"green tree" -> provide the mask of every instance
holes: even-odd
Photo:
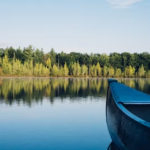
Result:
[[[4,55],[4,49],[2,48],[0,48],[0,57],[3,57]]]
[[[69,72],[69,70],[65,61],[64,67],[64,71],[62,72],[64,72],[64,76],[68,76]]]
[[[83,76],[88,74],[88,69],[86,65],[84,63],[81,68],[81,73]]]
[[[98,76],[97,75],[97,69],[95,65],[91,65],[93,66],[90,66],[90,75],[94,77]]]
[[[118,67],[115,71],[115,77],[121,77],[122,73],[121,75],[121,69],[119,68]]]
[[[143,63],[140,68],[138,70],[138,76],[140,77],[144,77],[145,73],[145,72],[144,68]]]
[[[103,77],[107,77],[108,73],[108,69],[107,66],[104,66],[103,71]]]
[[[25,47],[23,52],[24,58],[24,60],[27,61],[33,60],[33,54],[34,50],[32,45],[28,45],[30,46],[26,48]]]
[[[18,48],[17,49],[15,52],[16,59],[20,60],[22,64],[24,61],[24,56],[22,51],[20,47]]]
[[[108,68],[108,76],[110,77],[114,77],[114,68],[112,66]]]
[[[36,63],[34,67],[34,75],[39,76],[41,75],[41,71],[39,65],[39,63]]]
[[[16,51],[15,50],[13,47],[9,47],[7,53],[8,51],[8,57],[10,61],[11,59],[11,62],[13,58]]]
[[[103,66],[108,66],[109,64],[109,56],[106,54],[101,54],[99,57],[99,62],[101,65],[101,66],[105,67]]]
[[[109,58],[109,63],[114,69],[118,68],[123,69],[122,63],[122,59],[121,54],[115,53],[110,53]]]
[[[73,65],[72,63],[72,72],[75,77],[77,74],[77,66],[75,62]]]
[[[10,74],[11,76],[12,72],[12,67],[11,62],[10,64],[7,56],[6,54],[3,59],[2,67],[4,75],[5,74]]]
[[[125,68],[125,76],[128,77],[134,77],[135,73],[135,68],[130,66],[129,66]]]
[[[57,76],[65,76],[64,67],[62,65],[59,70],[59,75]]]
[[[26,75],[26,76],[30,74],[30,70],[28,69],[29,67],[28,66],[28,62],[24,62],[24,64],[22,66],[22,73],[20,74],[25,75]]]
[[[20,60],[17,60],[17,59],[13,61],[13,74],[16,75],[20,75],[22,71],[21,68],[21,64]]]
[[[76,63],[75,63],[72,65],[73,73],[74,76],[77,76],[81,74],[81,68],[79,62],[78,62]]]
[[[0,66],[2,66],[2,58],[0,56]]]
[[[58,76],[59,75],[59,71],[58,67],[54,64],[52,70],[52,75],[54,76]]]
[[[150,78],[150,70],[148,70],[146,74],[146,77]]]
[[[54,50],[53,47],[49,53],[49,55],[51,62],[52,67],[55,63],[56,65],[56,55],[57,55]]]
[[[40,63],[44,64],[44,59],[43,61],[44,55],[43,50],[36,49],[34,53],[34,49],[33,52],[33,57],[34,63]]]
[[[46,62],[47,67],[50,69],[51,67],[51,61],[49,57],[48,60]]]
[[[41,63],[42,67],[41,75],[44,76],[49,76],[50,72],[48,68],[43,66]]]
[[[96,66],[97,74],[99,77],[102,75],[102,70],[98,61]]]
[[[76,74],[79,75],[81,74],[81,68],[79,62],[77,62],[76,66],[77,64],[76,68],[77,66],[77,70]]]

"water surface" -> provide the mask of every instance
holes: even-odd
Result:
[[[111,142],[111,140],[107,129],[105,113],[105,104],[107,88],[108,84],[106,79],[99,79],[95,78],[91,79],[83,78],[0,78],[0,126],[0,148],[3,150],[34,150],[32,149],[41,150],[106,150]],[[119,82],[125,83],[127,85],[150,94],[150,79],[119,79]]]

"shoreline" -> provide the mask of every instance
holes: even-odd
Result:
[[[99,77],[85,76],[57,76],[59,77],[55,76],[16,76],[18,75],[11,76],[7,75],[9,76],[5,75],[7,76],[0,76],[0,78],[69,78],[67,79],[72,78],[88,78],[93,79],[91,78],[95,79],[93,78],[103,79],[107,79],[111,78],[116,79],[150,79],[150,77],[140,77],[142,78],[138,77]]]

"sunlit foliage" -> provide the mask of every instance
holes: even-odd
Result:
[[[8,47],[4,49],[0,47],[0,75],[3,76],[7,75],[10,76],[48,76],[73,76],[80,77],[78,76],[103,77],[150,77],[150,54],[146,52],[139,54],[136,53],[132,54],[125,52],[121,54],[116,53],[112,53],[108,55],[106,54],[84,54],[73,52],[67,54],[63,52],[57,54],[53,48],[49,52],[44,54],[43,49],[36,49],[31,45],[22,49],[20,47],[16,49],[12,47]]]

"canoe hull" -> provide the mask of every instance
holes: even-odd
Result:
[[[129,113],[128,112],[121,103],[117,103],[114,98],[112,93],[110,85],[109,85],[107,93],[106,108],[106,120],[109,132],[113,142],[122,150],[150,150],[150,128],[141,123],[137,122],[136,119],[137,118],[133,119],[133,115],[131,118]]]
[[[115,145],[116,144],[112,142],[109,146],[107,150],[121,150]]]

